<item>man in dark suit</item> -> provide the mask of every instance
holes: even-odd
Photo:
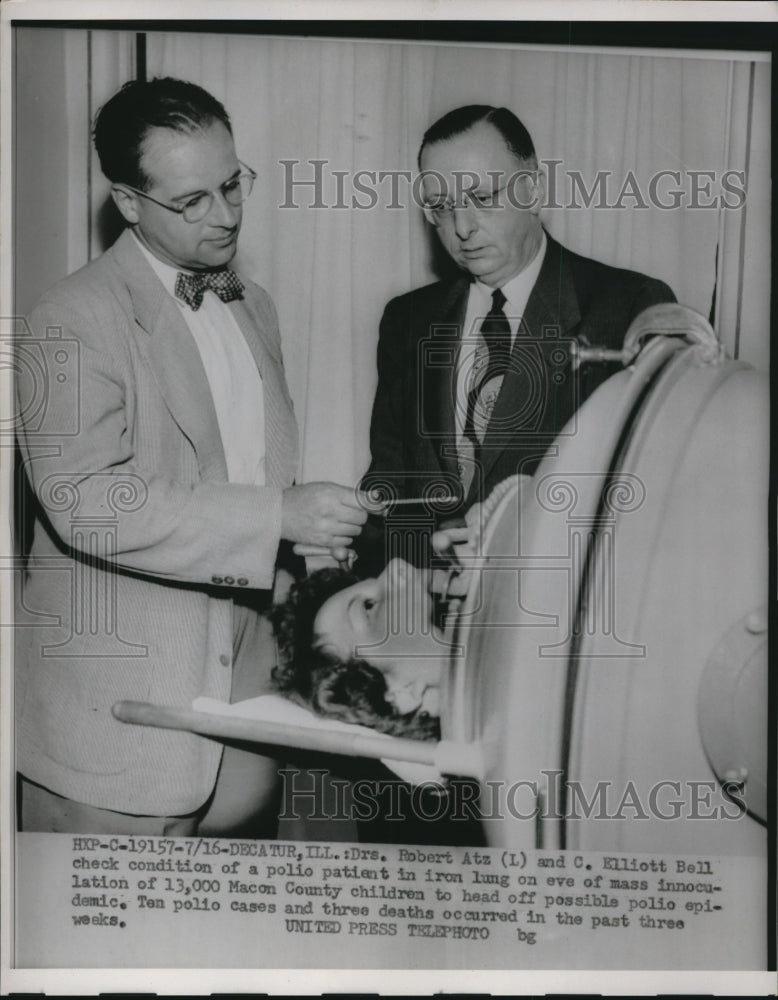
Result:
[[[460,504],[437,506],[444,517],[484,499],[498,482],[515,473],[531,474],[580,405],[619,365],[576,362],[576,348],[593,345],[619,349],[631,320],[650,305],[675,299],[670,289],[661,282],[629,270],[618,269],[570,252],[544,231],[539,218],[546,187],[531,138],[522,123],[508,109],[477,105],[455,109],[436,122],[425,134],[419,154],[425,214],[448,255],[465,274],[405,294],[388,303],[381,324],[378,351],[378,383],[371,423],[371,466],[362,486],[404,497],[455,494]],[[417,562],[429,549],[416,545],[403,553]],[[361,563],[368,573],[376,568],[375,547]],[[399,549],[386,542],[383,558]]]
[[[27,476],[36,496],[34,533],[16,619],[16,756],[20,774],[21,828],[29,831],[145,834],[274,835],[277,762],[191,734],[125,725],[111,716],[113,702],[126,699],[186,706],[199,694],[235,701],[269,689],[275,649],[264,612],[271,602],[281,541],[347,547],[365,519],[351,489],[331,483],[297,485],[297,428],[284,374],[277,316],[266,291],[232,269],[244,206],[256,174],[237,158],[229,117],[217,99],[193,84],[168,78],[127,84],[100,110],[95,124],[95,144],[116,205],[128,227],[106,253],[47,292],[30,315],[28,335],[18,339],[19,440]]]

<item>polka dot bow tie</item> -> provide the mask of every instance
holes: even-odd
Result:
[[[196,311],[200,308],[205,291],[210,288],[223,302],[229,302],[243,297],[244,286],[232,269],[225,269],[219,271],[203,273],[187,274],[179,272],[176,278],[175,295]]]

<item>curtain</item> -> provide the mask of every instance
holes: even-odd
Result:
[[[153,31],[147,35],[148,76],[171,75],[196,81],[223,101],[232,118],[239,157],[258,171],[258,180],[244,215],[239,264],[273,296],[279,311],[287,374],[301,429],[300,482],[327,478],[353,484],[367,467],[370,411],[376,383],[375,352],[380,315],[388,298],[435,279],[441,255],[411,196],[410,181],[399,174],[394,198],[389,178],[366,182],[377,194],[377,204],[360,208],[372,199],[353,188],[355,171],[415,171],[416,154],[424,129],[447,110],[468,103],[506,105],[525,122],[557,191],[559,207],[544,210],[543,222],[554,236],[575,251],[666,280],[682,302],[715,319],[727,348],[767,365],[769,295],[769,65],[700,54],[601,52],[476,45],[359,41]],[[721,173],[729,169],[748,170],[749,198],[744,209],[691,206],[689,171]],[[117,42],[107,38],[103,49],[92,45],[93,108],[118,86]],[[680,171],[684,202],[676,207],[660,207],[648,197],[650,181],[660,171]],[[720,192],[702,178],[696,201],[708,202]],[[672,204],[673,180],[665,176],[657,199]],[[319,170],[321,178],[319,208],[310,182]],[[95,184],[92,232],[96,224],[100,191]]]
[[[136,48],[136,37],[135,33],[101,30],[87,32],[88,60],[85,84],[88,94],[87,120],[79,122],[79,136],[85,136],[88,160],[86,189],[90,207],[87,252],[87,259],[92,259],[100,255],[120,235],[123,225],[110,197],[110,184],[101,171],[98,158],[91,140],[91,124],[98,109],[127,81],[135,78]],[[85,73],[83,67],[75,66],[74,70],[81,76]],[[80,112],[83,105],[79,101],[74,107]]]

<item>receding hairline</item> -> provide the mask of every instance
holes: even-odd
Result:
[[[140,147],[148,131],[154,128],[165,128],[180,135],[192,134],[219,120],[232,136],[233,132],[229,115],[221,102],[197,84],[171,77],[157,77],[149,81],[132,80],[127,82],[100,107],[94,117],[92,135],[103,173],[113,183],[132,183],[145,190],[147,182],[139,165]]]
[[[148,127],[138,145],[138,160],[139,168],[146,181],[153,186],[153,181],[159,181],[160,177],[153,177],[154,160],[148,163],[146,159],[149,154],[149,144],[157,133],[168,133],[170,137],[171,148],[175,148],[176,138],[195,138],[206,135],[210,130],[217,126],[222,126],[228,139],[232,142],[234,151],[234,134],[219,118],[215,117],[209,121],[193,124],[191,128],[179,128],[166,125],[152,125]],[[240,162],[235,151],[237,165],[230,176],[237,174],[240,170]],[[157,155],[165,155],[168,150],[164,148],[157,151]]]
[[[168,133],[173,137],[193,137],[205,134],[216,127],[222,127],[234,144],[234,135],[231,128],[216,116],[205,118],[200,122],[184,122],[180,124],[149,124],[144,131],[138,144],[139,157],[145,154],[148,142],[156,133]]]

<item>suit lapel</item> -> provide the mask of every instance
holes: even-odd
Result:
[[[457,357],[460,349],[468,300],[469,280],[459,279],[448,288],[431,324],[422,333],[431,349],[419,360],[422,367],[422,392],[425,431],[431,436],[441,467],[444,471],[458,475],[456,455],[455,406]]]
[[[194,447],[203,479],[226,481],[228,477],[225,457],[209,384],[197,346],[176,304],[146,262],[131,233],[127,230],[112,247],[115,258],[129,289],[136,320],[149,336],[148,348],[150,364],[161,394],[173,418]]]
[[[245,299],[231,303],[230,308],[249,346],[261,376],[263,385],[265,420],[265,472],[268,485],[288,486],[295,477],[297,461],[297,428],[284,377],[282,363],[265,323],[248,295]]]
[[[580,309],[570,269],[565,260],[563,248],[547,234],[547,249],[538,279],[529,297],[512,350],[511,359],[487,429],[483,452],[483,475],[485,479],[501,452],[511,446],[508,438],[516,434],[526,434],[526,446],[537,449],[539,437],[554,434],[557,386],[553,376],[561,372],[568,381],[571,377],[569,357],[562,365],[553,363],[551,356],[557,346],[567,352],[566,340],[580,321]]]

